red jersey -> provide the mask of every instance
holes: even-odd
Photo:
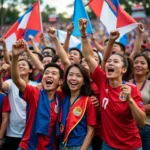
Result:
[[[41,135],[37,135],[35,132],[35,118],[38,105],[38,104],[40,93],[39,89],[36,87],[31,86],[27,84],[25,90],[23,94],[23,98],[27,103],[28,104],[27,109],[27,118],[26,125],[23,137],[19,146],[20,147],[23,149],[26,149],[47,150],[53,147],[54,150],[56,149],[56,145],[54,143],[55,131],[55,127],[58,113],[57,111],[56,104],[56,100],[52,101],[50,105],[50,118],[51,118],[49,127],[49,131],[48,136]]]
[[[127,101],[122,101],[119,99],[121,90],[120,87],[114,88],[110,87],[105,72],[103,72],[99,66],[98,66],[93,73],[92,76],[93,81],[96,83],[100,91],[100,100],[101,120],[101,128],[102,128],[101,132],[101,136],[104,141],[110,146],[117,149],[124,150],[134,150],[142,146],[141,139],[140,137],[138,128],[136,127],[136,123],[132,115],[129,105]],[[125,84],[127,84],[131,87],[132,91],[131,95],[134,100],[139,107],[140,109],[144,111],[144,106],[143,104],[141,95],[137,87],[132,84],[128,83]]]

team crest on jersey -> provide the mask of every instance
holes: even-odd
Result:
[[[75,107],[73,110],[73,114],[76,116],[80,116],[82,112],[82,109],[79,107]]]
[[[63,124],[60,124],[60,132],[62,133],[64,131],[64,127]]]
[[[54,108],[55,113],[58,113],[58,106],[56,104]]]

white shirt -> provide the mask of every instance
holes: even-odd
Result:
[[[9,86],[8,93],[9,100],[11,109],[9,120],[9,123],[7,129],[6,135],[10,137],[14,137],[21,138],[25,128],[26,116],[26,103],[23,99],[19,97],[19,90],[15,84],[13,83],[12,79],[10,79],[4,82],[7,82]],[[30,81],[29,84],[30,85],[36,86],[38,83],[34,81]]]

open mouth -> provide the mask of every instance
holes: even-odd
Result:
[[[114,72],[114,69],[110,68],[112,69],[108,69],[108,73],[113,72]]]
[[[46,80],[46,85],[50,85],[54,82],[52,80]]]

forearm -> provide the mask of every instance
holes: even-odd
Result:
[[[150,47],[150,40],[149,36],[146,40],[148,47],[149,49]]]
[[[99,44],[95,39],[93,42],[98,52],[99,52],[103,53],[104,51],[104,47]]]
[[[28,49],[26,51],[29,57],[35,66],[36,68],[37,69],[42,72],[44,69],[44,68],[40,60]]]
[[[5,117],[2,117],[2,122],[0,130],[0,139],[2,139],[3,138],[7,128],[9,118],[9,114],[6,114],[5,112]]]
[[[113,46],[115,42],[114,40],[109,40],[108,44],[105,50],[104,51],[103,55],[103,59],[101,67],[104,71],[105,69],[105,65],[109,57],[111,56],[112,52]]]
[[[41,52],[37,46],[35,45],[34,41],[31,41],[34,51],[39,52],[37,53],[41,53]]]
[[[69,48],[70,36],[72,35],[68,34],[67,33],[63,46],[64,50],[68,53]]]
[[[63,65],[64,65],[65,69],[66,70],[71,64],[69,60],[68,56],[62,45],[60,43],[57,37],[53,38],[52,39],[58,54],[61,60]]]
[[[0,90],[3,90],[3,82],[2,77],[3,73],[0,68]]]
[[[10,58],[8,52],[6,48],[5,49],[4,47],[3,52],[5,63],[10,64],[11,64]]]
[[[150,114],[150,104],[146,104],[145,106],[144,104],[145,109],[145,113],[148,114]]]
[[[46,41],[45,39],[42,40],[44,47],[49,47],[49,45]]]
[[[129,106],[131,110],[133,116],[137,124],[137,125],[142,126],[146,125],[145,124],[146,119],[146,115],[145,112],[142,111],[138,106],[132,98],[129,102]]]
[[[93,129],[88,131],[85,138],[80,150],[88,150],[89,145],[90,146],[92,139],[94,135],[94,126]]]
[[[18,64],[18,60],[19,56],[13,56],[12,59],[12,63],[11,72],[11,76],[14,83],[17,83],[15,82],[19,81],[20,77]]]
[[[137,40],[135,42],[132,53],[131,52],[130,59],[132,59],[133,60],[135,56],[141,52],[142,38],[142,33],[138,33],[137,38]]]

